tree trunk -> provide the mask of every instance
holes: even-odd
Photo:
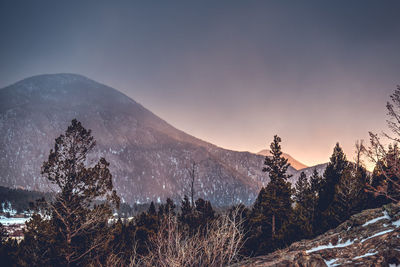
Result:
[[[272,218],[272,238],[276,237],[275,236],[275,216],[273,213]]]

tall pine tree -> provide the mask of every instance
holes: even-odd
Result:
[[[60,266],[74,266],[87,264],[96,257],[101,257],[105,252],[103,248],[108,238],[107,228],[108,220],[112,215],[112,206],[119,207],[119,198],[113,189],[112,176],[108,168],[109,164],[103,157],[92,167],[86,166],[86,158],[88,154],[95,147],[95,141],[90,130],[86,130],[75,118],[64,134],[59,136],[55,141],[54,149],[51,150],[47,161],[43,163],[41,174],[59,189],[53,201],[44,203],[48,212],[46,219],[37,214],[27,227],[26,240],[23,245],[28,251],[39,247],[38,255],[45,251],[49,258]],[[52,262],[39,262],[47,257],[39,257],[35,264],[52,265]],[[101,204],[95,204],[99,200],[103,200]]]
[[[313,237],[313,229],[315,213],[315,209],[317,200],[315,189],[315,185],[311,186],[311,181],[315,183],[317,173],[314,172],[312,177],[308,180],[304,172],[303,171],[300,175],[299,179],[296,183],[295,188],[294,198],[296,202],[294,213],[294,218],[292,224],[290,236],[291,240],[297,240],[307,238]]]
[[[291,184],[286,180],[292,176],[286,173],[290,164],[287,159],[283,158],[280,144],[281,140],[280,136],[275,135],[273,141],[270,146],[272,157],[265,156],[263,172],[268,172],[270,179],[270,181],[266,188],[267,194],[266,202],[268,203],[271,220],[271,233],[273,239],[276,235],[276,230],[280,228],[285,220],[287,220],[291,211]]]
[[[319,201],[319,208],[325,211],[332,202],[334,196],[335,186],[338,183],[344,169],[348,166],[348,162],[344,153],[342,149],[339,145],[339,143],[337,143],[333,151],[333,153],[323,175],[323,179],[319,195],[320,196]]]
[[[335,194],[332,206],[331,208],[332,214],[337,221],[337,225],[338,224],[346,220],[353,214],[357,213],[361,211],[367,207],[368,197],[368,193],[365,191],[366,187],[367,179],[366,170],[361,166],[357,167],[357,166],[353,164],[349,164],[349,166],[343,171],[339,181],[335,188]]]
[[[249,236],[248,249],[258,254],[265,253],[285,244],[282,243],[285,227],[292,216],[291,184],[286,180],[292,176],[287,174],[287,170],[290,165],[282,155],[280,143],[282,139],[275,134],[274,139],[270,146],[271,155],[265,158],[263,171],[269,173],[270,181],[265,188],[262,188],[257,198],[251,213],[250,224],[251,230]],[[262,243],[257,246],[258,242]]]
[[[332,207],[335,195],[335,187],[339,182],[343,172],[348,166],[349,164],[343,151],[338,142],[334,148],[333,153],[323,175],[323,177],[318,195],[319,195],[318,204],[318,211],[321,222],[319,232],[322,232],[331,228],[335,226],[337,222],[335,218],[336,216]]]

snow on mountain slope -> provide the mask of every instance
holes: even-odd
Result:
[[[198,171],[195,185],[197,197],[202,197],[211,201],[215,205],[228,205],[239,202],[250,204],[256,197],[261,186],[268,182],[268,176],[261,171],[264,157],[247,152],[238,152],[223,149],[189,135],[173,127],[127,96],[112,88],[76,74],[53,74],[35,76],[18,82],[0,90],[0,185],[10,187],[19,187],[35,190],[49,190],[47,183],[40,175],[41,164],[46,160],[55,138],[64,132],[73,118],[80,120],[85,128],[91,129],[97,143],[95,150],[90,156],[90,162],[103,156],[109,161],[115,187],[122,200],[129,203],[140,203],[152,201],[163,201],[168,197],[178,200],[188,191],[188,175],[187,168],[192,160],[197,161]],[[291,167],[288,171],[294,175],[294,181],[299,173]]]

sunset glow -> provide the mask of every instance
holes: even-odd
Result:
[[[337,141],[343,146],[348,158],[352,158],[355,140],[362,139],[368,141],[368,131],[381,132],[385,127],[385,104],[400,78],[400,61],[400,31],[397,9],[371,1],[363,1],[362,5],[340,1],[330,2],[311,1],[303,5],[284,3],[277,1],[266,3],[255,2],[245,7],[238,2],[181,3],[173,8],[167,4],[135,3],[123,0],[110,7],[103,1],[70,4],[44,1],[40,9],[34,2],[24,3],[24,12],[17,16],[10,11],[19,8],[2,3],[0,10],[0,28],[4,42],[0,44],[1,69],[0,74],[0,88],[23,78],[42,73],[78,73],[118,89],[177,128],[202,139],[228,149],[255,152],[267,148],[274,134],[282,135],[284,151],[305,164],[312,165],[328,161],[334,145]],[[73,12],[74,20],[68,19]]]

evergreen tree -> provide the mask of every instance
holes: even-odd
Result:
[[[2,266],[15,266],[19,260],[19,255],[17,255],[18,244],[16,240],[11,238],[9,238],[7,231],[4,226],[0,223],[0,262]]]
[[[335,192],[335,188],[339,181],[342,174],[346,167],[348,167],[348,162],[344,153],[342,149],[339,145],[339,143],[337,143],[333,151],[333,153],[327,166],[324,173],[323,178],[320,189],[318,195],[318,211],[321,222],[319,231],[320,233],[333,227],[337,224],[336,216],[335,211],[332,206],[334,200]]]
[[[337,221],[337,225],[338,224],[348,219],[351,215],[361,211],[366,207],[367,200],[368,196],[365,190],[366,180],[366,171],[363,167],[359,166],[358,169],[355,165],[349,164],[349,166],[343,171],[339,181],[335,188],[335,193],[334,200],[332,206],[332,213]]]
[[[318,194],[320,190],[322,183],[322,178],[319,174],[316,168],[314,168],[313,172],[310,178],[310,189],[317,198],[318,196]]]
[[[291,184],[285,180],[292,176],[286,173],[290,163],[282,156],[281,145],[280,147],[281,138],[275,135],[273,141],[270,146],[272,157],[265,156],[263,172],[268,172],[270,179],[270,181],[266,188],[267,194],[267,198],[265,202],[268,203],[271,220],[271,235],[273,239],[278,231],[276,231],[288,217],[291,211]]]
[[[195,201],[195,208],[197,220],[197,224],[200,226],[207,226],[207,224],[211,222],[215,217],[215,211],[214,211],[210,202],[205,200],[201,198],[200,198]]]
[[[298,180],[295,185],[294,200],[295,200],[297,204],[304,206],[304,203],[307,197],[307,196],[310,192],[310,185],[304,172],[301,172]]]
[[[310,222],[312,226],[312,231],[314,236],[315,230],[319,224],[320,223],[316,216],[318,212],[317,209],[318,204],[319,200],[319,194],[322,184],[322,178],[319,174],[316,168],[315,168],[310,178],[309,185],[310,183],[310,191],[311,203],[309,204],[310,214]]]
[[[243,250],[244,255],[250,256],[256,254],[261,254],[271,249],[271,225],[268,220],[267,192],[264,186],[260,191],[251,211],[249,218],[248,229],[246,232],[246,241]]]
[[[294,219],[291,225],[290,237],[292,241],[301,239],[305,238],[309,238],[313,236],[313,229],[315,213],[315,209],[317,201],[317,195],[315,191],[316,183],[318,178],[318,174],[315,169],[312,177],[311,177],[309,182],[304,172],[302,172],[295,186],[296,190],[295,191],[294,197],[296,204],[294,211]],[[311,181],[313,182],[313,186],[311,185]]]
[[[136,230],[135,237],[138,245],[137,247],[137,251],[140,255],[144,255],[148,253],[149,248],[147,245],[151,236],[158,232],[159,224],[159,218],[157,214],[154,202],[151,202],[147,212],[143,212],[138,216],[136,218]]]
[[[167,197],[166,203],[159,206],[159,210],[158,214],[160,218],[164,217],[165,216],[174,216],[176,215],[175,211],[176,205],[173,203],[172,199],[168,198]]]
[[[46,203],[49,214],[50,220],[44,220],[38,215],[28,224],[26,234],[28,247],[39,247],[49,257],[43,257],[41,250],[37,260],[54,260],[57,265],[73,266],[87,264],[89,260],[100,254],[107,238],[107,228],[108,220],[112,214],[112,205],[119,206],[119,199],[113,189],[111,173],[108,168],[109,164],[103,157],[92,167],[85,166],[87,154],[94,148],[95,142],[90,130],[86,130],[75,118],[64,134],[59,136],[55,141],[55,147],[51,150],[47,161],[42,164],[42,175],[59,189],[54,201]],[[102,203],[98,204],[94,202],[102,198]],[[44,266],[48,264],[43,262]]]
[[[272,156],[265,158],[263,171],[269,173],[270,181],[265,188],[262,188],[256,200],[251,213],[249,225],[251,229],[248,235],[249,240],[246,245],[248,250],[254,253],[259,254],[267,252],[284,245],[284,241],[285,232],[292,216],[291,198],[292,192],[290,182],[285,181],[292,176],[287,174],[287,170],[290,165],[282,155],[280,143],[282,139],[275,135],[274,140],[270,146]],[[259,246],[256,242],[260,242]]]
[[[152,201],[150,204],[149,208],[148,209],[147,214],[151,216],[155,216],[156,214],[156,210],[154,202]]]
[[[272,183],[280,179],[286,180],[292,176],[292,175],[287,174],[287,169],[289,168],[290,164],[289,162],[288,164],[288,159],[285,159],[282,155],[281,147],[280,145],[281,139],[279,136],[275,135],[274,137],[274,141],[270,144],[270,149],[272,156],[266,156],[264,162],[265,167],[263,168],[263,172],[267,172],[269,175],[270,179]]]
[[[136,257],[134,249],[137,246],[136,241],[136,226],[133,221],[129,221],[128,223],[124,223],[120,218],[118,221],[111,226],[111,237],[107,245],[106,250],[111,251],[118,255],[118,256],[122,262],[121,266],[129,266],[130,261],[131,257]]]
[[[192,208],[191,203],[187,195],[185,195],[184,198],[181,203],[181,216],[184,217],[187,215],[192,213]]]

